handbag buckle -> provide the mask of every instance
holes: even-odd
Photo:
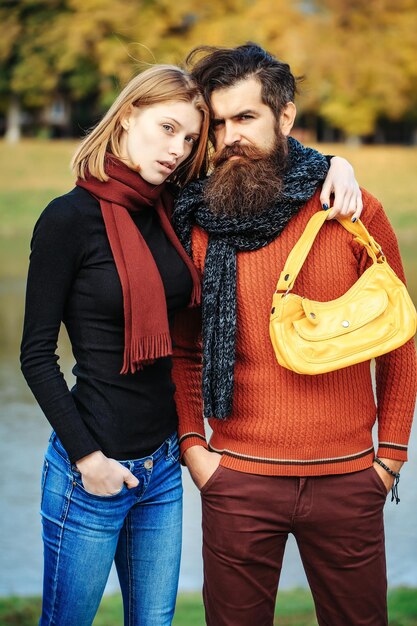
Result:
[[[289,286],[285,292],[281,291],[283,290],[276,289],[275,293],[280,294],[284,297],[288,295],[292,288],[290,287]]]

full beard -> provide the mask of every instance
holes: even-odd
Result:
[[[204,198],[206,204],[213,214],[232,217],[243,216],[255,216],[262,213],[280,198],[283,185],[283,179],[287,164],[288,149],[286,137],[280,134],[277,138],[274,148],[267,153],[251,145],[234,144],[230,146],[226,146],[213,157],[214,170],[205,185]],[[233,156],[240,157],[233,160]]]

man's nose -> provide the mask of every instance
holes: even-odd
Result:
[[[241,137],[237,127],[233,124],[227,124],[226,122],[224,129],[224,134],[222,140],[224,145],[230,146],[236,143],[240,143]]]

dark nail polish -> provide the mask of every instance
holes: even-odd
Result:
[[[325,202],[322,206],[323,210],[327,211],[329,209],[329,205],[326,203]]]
[[[357,221],[357,218],[355,217],[354,216],[351,220],[353,223]]]

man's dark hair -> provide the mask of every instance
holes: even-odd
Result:
[[[298,80],[293,75],[288,64],[277,59],[258,45],[251,42],[234,48],[226,48],[207,46],[199,46],[193,49],[187,57],[185,62],[188,69],[198,84],[209,106],[212,92],[218,89],[230,87],[245,79],[253,77],[260,81],[262,89],[262,102],[269,106],[274,114],[278,118],[284,106],[289,102],[293,101],[297,90],[296,85]]]

